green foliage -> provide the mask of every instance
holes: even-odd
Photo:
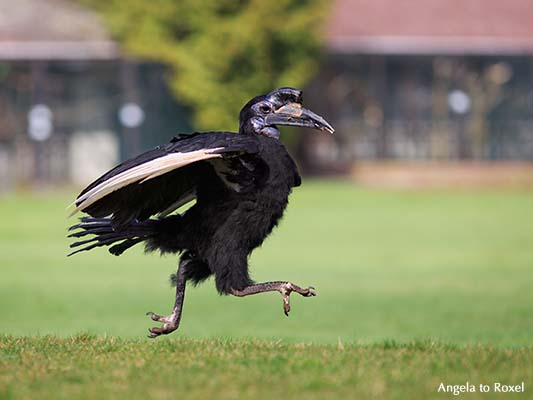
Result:
[[[165,0],[129,0],[78,0],[87,5],[92,6],[103,14],[112,33],[131,56],[162,62],[170,66],[169,82],[178,100],[190,105],[195,113],[195,123],[203,129],[236,130],[236,117],[243,104],[252,97],[280,86],[290,86],[301,87],[316,71],[320,53],[320,32],[329,2],[325,0],[278,0],[274,2],[258,0],[212,0],[208,1],[188,0],[173,1]]]

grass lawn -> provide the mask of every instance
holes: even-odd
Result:
[[[0,399],[103,399],[114,398],[141,399],[310,399],[408,399],[455,398],[452,393],[438,392],[439,384],[464,385],[467,381],[476,386],[476,392],[463,394],[467,399],[531,398],[533,349],[504,350],[490,347],[471,346],[464,348],[427,342],[399,345],[390,342],[372,345],[347,345],[337,346],[290,344],[252,340],[195,340],[181,338],[148,342],[138,339],[96,338],[85,335],[80,335],[70,339],[48,338],[0,338]],[[525,393],[502,394],[493,392],[494,382],[517,385],[524,381]],[[490,384],[491,393],[479,393],[479,384]]]
[[[303,187],[296,189],[282,224],[251,259],[251,270],[256,281],[289,279],[298,284],[315,286],[319,295],[313,299],[293,296],[291,317],[283,316],[281,297],[275,293],[244,298],[218,297],[212,281],[187,291],[182,325],[176,334],[153,342],[143,338],[151,324],[144,312],[168,313],[174,299],[167,277],[176,269],[176,257],[144,256],[139,248],[115,258],[101,248],[67,259],[68,245],[64,229],[75,220],[66,220],[64,208],[76,193],[16,194],[0,199],[0,334],[9,335],[0,340],[0,397],[30,398],[41,397],[57,398],[49,389],[61,385],[66,393],[94,398],[105,392],[131,396],[165,398],[172,390],[201,398],[217,393],[219,398],[237,398],[237,392],[257,398],[272,398],[283,393],[294,398],[303,389],[306,398],[323,398],[333,393],[350,398],[369,398],[371,392],[377,397],[418,398],[453,396],[436,392],[435,383],[449,379],[448,384],[497,380],[526,381],[526,394],[533,396],[531,386],[533,327],[533,191],[521,190],[423,190],[403,191],[362,189],[345,182],[306,181]],[[87,385],[101,379],[99,387]],[[149,379],[156,379],[150,392]]]

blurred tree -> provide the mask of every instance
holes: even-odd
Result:
[[[171,67],[169,83],[178,100],[193,108],[195,124],[201,129],[236,130],[236,115],[245,102],[254,96],[280,86],[302,87],[317,69],[321,46],[320,33],[329,2],[325,0],[278,0],[274,2],[259,0],[128,0],[77,0],[102,13],[112,34],[131,56],[165,63]]]

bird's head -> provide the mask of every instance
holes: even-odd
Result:
[[[284,125],[306,127],[333,133],[334,129],[325,119],[302,106],[302,91],[297,89],[285,87],[275,90],[265,95],[256,97],[249,101],[243,108],[240,113],[240,133],[251,134],[258,134],[274,138],[279,139],[280,133],[277,126]]]

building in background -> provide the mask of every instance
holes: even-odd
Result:
[[[71,180],[79,184],[86,183],[111,167],[119,160],[166,140],[178,130],[188,130],[186,117],[181,107],[172,99],[164,81],[164,68],[160,65],[148,63],[135,63],[124,58],[99,19],[91,12],[68,0],[0,0],[0,128],[0,189],[36,183],[63,183]]]
[[[326,28],[327,33],[323,69],[305,91],[306,103],[326,117],[337,129],[334,136],[311,134],[303,135],[298,160],[306,172],[350,172],[354,163],[364,160],[508,160],[533,161],[533,1],[524,0],[335,0]],[[167,140],[177,132],[190,130],[186,111],[172,97],[165,83],[165,67],[152,63],[139,63],[126,59],[95,14],[67,0],[0,0],[0,178],[0,190],[39,182],[84,184],[123,159]]]
[[[533,2],[526,0],[337,0],[327,26],[327,57],[322,71],[307,91],[306,97],[338,129],[333,137],[306,136],[304,150],[307,168],[316,171],[345,171],[357,160],[533,160]]]

